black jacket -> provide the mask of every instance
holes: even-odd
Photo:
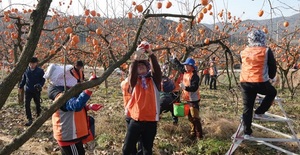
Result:
[[[37,67],[33,70],[30,69],[30,67],[28,67],[22,77],[22,79],[19,85],[19,88],[24,88],[25,85],[25,91],[27,91],[36,92],[36,88],[35,90],[34,85],[38,84],[42,87],[44,86],[45,80],[43,77],[44,76],[44,72],[42,68]]]

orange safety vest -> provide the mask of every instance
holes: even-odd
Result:
[[[127,104],[131,97],[131,94],[129,92],[130,84],[129,86],[128,78],[127,78],[121,82],[121,86],[123,97],[124,106],[125,108]]]
[[[207,68],[203,70],[203,73],[204,75],[209,74],[208,68]]]
[[[198,88],[196,92],[189,92],[185,90],[182,91],[182,99],[185,101],[196,101],[200,100],[200,94],[198,90]],[[183,84],[186,86],[190,86],[191,79],[194,73],[192,72],[185,72],[183,76]]]
[[[216,65],[215,62],[211,62],[210,64],[209,73],[211,76],[217,75]]]
[[[242,61],[240,77],[240,82],[265,82],[269,80],[268,72],[267,59],[267,54],[268,48],[264,47],[247,47],[240,53]]]
[[[160,105],[159,99],[160,101],[160,95],[158,90],[152,78],[146,78],[147,89],[142,88],[142,82],[140,78],[138,78],[137,83],[133,89],[132,94],[132,96],[128,103],[126,107],[126,111],[130,113],[130,117],[135,120],[138,121],[159,121]]]
[[[70,71],[72,75],[76,78],[78,82],[83,82],[84,78],[83,80],[83,70],[81,69],[80,68],[79,73],[77,72],[75,68],[72,68]]]
[[[87,114],[85,109],[83,107],[83,109],[77,112],[73,111],[63,111],[60,109],[55,112],[52,116],[53,133],[54,137],[57,141],[70,141],[84,138],[88,136],[89,135],[87,118]]]

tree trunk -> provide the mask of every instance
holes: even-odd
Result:
[[[108,77],[114,70],[116,68],[128,60],[133,52],[133,49],[132,52],[130,52],[126,55],[120,60],[107,69],[99,78],[95,80],[82,83],[76,85],[64,93],[64,95],[56,101],[50,107],[47,111],[46,111],[38,118],[33,123],[24,133],[13,139],[11,143],[7,145],[0,151],[0,155],[7,155],[18,149],[20,147],[33,136],[36,132],[44,123],[46,121],[51,117],[53,113],[59,109],[62,105],[66,103],[67,100],[86,89],[99,85],[108,78]]]
[[[283,76],[281,76],[280,89],[282,92],[284,90],[285,80]]]
[[[40,0],[38,4],[37,5],[37,9],[32,12],[30,17],[31,23],[29,35],[27,39],[27,41],[20,56],[20,58],[16,66],[12,71],[3,81],[0,85],[0,110],[3,107],[10,93],[16,84],[23,74],[27,67],[30,60],[34,54],[34,52],[37,46],[44,23],[44,21],[47,15],[52,0]]]
[[[99,85],[105,80],[107,79],[109,75],[113,72],[115,68],[119,67],[119,66],[127,61],[136,49],[136,44],[140,35],[143,26],[147,19],[143,19],[140,24],[137,32],[135,38],[133,45],[128,53],[124,55],[124,57],[109,67],[98,79],[91,81],[78,84],[73,87],[64,93],[64,95],[56,101],[53,104],[48,110],[43,113],[42,114],[24,133],[13,139],[11,143],[2,148],[1,152],[0,150],[0,155],[7,155],[18,149],[20,147],[34,135],[39,128],[43,125],[45,121],[49,119],[55,111],[59,109],[68,99],[86,89]],[[48,1],[50,2],[49,7],[51,2],[50,0],[42,0],[38,3],[38,9],[40,4],[44,4]],[[0,92],[4,91],[1,88]],[[29,56],[28,61],[29,63],[29,58],[32,58],[30,57]]]

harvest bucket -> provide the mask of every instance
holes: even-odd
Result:
[[[179,117],[183,117],[187,115],[188,115],[189,111],[189,104],[181,103],[174,103],[173,105],[174,115]]]

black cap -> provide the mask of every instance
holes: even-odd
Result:
[[[37,57],[32,57],[30,61],[31,63],[35,63],[39,61],[38,60]]]
[[[76,67],[77,66],[83,67],[84,66],[82,61],[77,61],[76,63]]]

